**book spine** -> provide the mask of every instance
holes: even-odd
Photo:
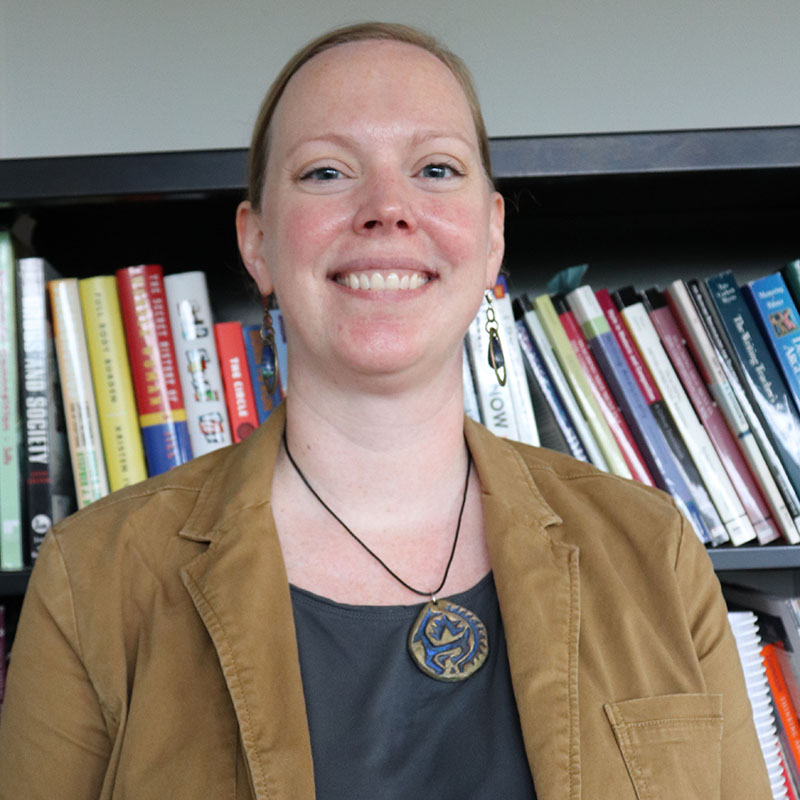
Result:
[[[609,471],[607,463],[577,402],[534,308],[529,298],[524,294],[520,299],[525,325],[539,351],[546,369],[563,404],[590,462],[601,470]]]
[[[14,254],[10,236],[7,232],[0,232],[0,570],[17,570],[23,567],[24,557],[19,459],[19,420],[15,270]]]
[[[51,271],[42,258],[24,258],[17,261],[18,354],[20,369],[20,406],[22,429],[21,481],[23,489],[23,535],[26,559],[34,562],[47,532],[54,524],[73,510],[72,491],[63,489],[64,484],[73,480],[68,464],[68,454],[58,382],[58,375],[54,360],[52,329],[48,317],[46,279]]]
[[[532,338],[523,318],[516,321],[517,333],[522,353],[531,385],[531,396],[539,425],[541,445],[564,452],[587,463],[589,459],[571,422],[568,414],[548,374],[538,348]],[[560,434],[550,433],[555,428]],[[537,404],[537,396],[541,400]]]
[[[98,411],[106,465],[111,492],[139,482],[147,478],[147,473],[126,346],[115,277],[111,276],[97,276],[80,280],[78,284],[86,332],[92,377]]]
[[[600,367],[608,379],[611,390],[627,419],[659,487],[672,495],[686,517],[703,531],[704,527],[695,502],[660,429],[637,383],[597,298],[588,287],[580,287],[572,299],[577,318]]]
[[[726,468],[753,524],[760,543],[765,545],[782,534],[790,541],[798,533],[731,386],[726,376],[713,343],[709,337],[685,283],[676,279],[665,291],[665,297],[697,366],[698,371],[727,426],[726,430],[730,438],[738,447],[719,447]]]
[[[761,650],[770,691],[781,726],[784,731],[794,765],[800,765],[800,725],[779,664],[772,644],[765,644]]]
[[[782,276],[778,272],[748,283],[742,289],[743,295],[750,306],[776,362],[783,375],[796,409],[800,409],[800,317]]]
[[[655,484],[636,441],[616,400],[609,388],[603,370],[599,367],[592,350],[587,343],[587,338],[578,320],[576,308],[582,305],[582,299],[595,298],[589,286],[582,286],[565,296],[566,305],[571,310],[557,310],[568,339],[588,379],[598,404],[608,423],[633,478],[646,485],[651,486]]]
[[[164,280],[173,339],[175,347],[177,371],[180,377],[193,455],[200,456],[230,444],[232,440],[217,350],[213,333],[213,321],[205,274],[201,270],[168,275]]]
[[[663,436],[677,468],[690,492],[697,514],[689,517],[699,539],[706,544],[712,541],[711,526],[722,526],[689,453],[641,355],[608,290],[599,290],[595,295],[634,378]],[[725,535],[715,532],[723,540]]]
[[[500,385],[493,369],[488,360],[489,336],[484,324],[489,301],[484,297],[480,309],[467,330],[466,338],[468,353],[483,424],[496,435],[518,440],[519,434],[509,380],[504,385]],[[498,325],[498,333],[504,354],[507,349],[503,329]],[[506,363],[507,373],[510,365]]]
[[[702,441],[704,446],[703,457],[707,466],[701,472],[730,537],[732,543],[737,546],[757,538],[756,532],[731,479],[730,469],[739,484],[733,463],[746,468],[741,459],[738,449],[729,432],[721,413],[714,404],[705,385],[684,345],[684,341],[671,310],[665,305],[651,310],[650,318],[684,391],[682,398],[678,398],[682,406],[681,412],[685,422],[683,436],[695,436],[695,445]],[[763,522],[763,515],[757,515],[756,522]],[[712,485],[707,484],[709,476],[714,479]],[[728,469],[724,468],[727,460]]]
[[[739,510],[742,504],[731,496],[732,490],[723,480],[724,471],[706,433],[700,424],[665,352],[645,306],[640,302],[628,306],[622,311],[622,315],[658,387],[681,437],[700,475],[702,483],[711,499],[712,507],[707,511],[701,507],[704,517],[708,517],[713,542],[722,543],[723,538],[728,539],[731,532],[738,536]],[[716,519],[721,519],[725,527],[720,532],[718,526],[710,523],[712,509]],[[751,527],[749,538],[755,538],[755,534]]]
[[[749,307],[744,299],[731,271],[706,279],[707,300],[714,313],[714,317],[730,345],[731,362],[770,441],[787,476],[792,492],[785,491],[775,475],[793,518],[797,519],[800,512],[800,501],[797,494],[800,483],[800,420],[796,415],[784,381],[772,357]]]
[[[518,340],[511,301],[504,278],[501,275],[492,291],[495,298],[493,304],[496,310],[497,318],[502,334],[503,355],[508,373],[507,380],[509,385],[517,428],[519,441],[538,447],[540,441],[522,356]]]
[[[783,463],[764,424],[751,395],[746,389],[746,377],[734,354],[733,345],[714,306],[709,287],[696,280],[690,280],[687,284],[694,305],[718,357],[719,362],[736,400],[743,413],[787,511],[795,526],[796,535],[800,535],[800,502]],[[768,482],[763,482],[767,496],[771,497]],[[779,520],[782,515],[775,510],[778,506],[772,505],[773,512]],[[790,544],[798,542],[783,532]]]
[[[117,285],[140,425],[148,472],[151,476],[160,474],[191,459],[192,453],[183,398],[175,361],[175,354],[165,294],[162,269],[159,265],[142,265],[119,269],[116,273]]]
[[[237,443],[248,437],[258,426],[258,417],[244,344],[241,323],[234,321],[214,324],[214,331],[231,427],[232,440]]]
[[[109,484],[102,449],[102,443],[79,295],[77,278],[65,278],[49,281],[48,285],[53,313],[54,332],[67,426],[70,453],[78,507],[82,508],[109,493]]]
[[[270,352],[264,345],[261,334],[261,328],[257,325],[243,325],[242,332],[247,361],[257,409],[259,424],[264,422],[281,401],[280,379],[277,374],[278,368],[275,354]],[[272,392],[268,391],[272,383]]]
[[[587,379],[569,342],[551,299],[548,295],[540,295],[533,302],[535,310],[580,407],[602,452],[611,472],[620,476],[630,478],[631,474],[609,427],[593,395]]]
[[[464,409],[466,416],[477,422],[482,423],[477,395],[468,356],[466,338],[462,343],[462,377]]]

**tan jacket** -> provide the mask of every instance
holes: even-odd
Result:
[[[5,800],[224,800],[306,800],[314,797],[312,764],[287,580],[270,509],[270,483],[284,421],[282,408],[245,443],[200,458],[181,468],[106,498],[62,523],[46,541],[31,579],[13,652],[0,735],[0,799]],[[732,637],[710,559],[664,495],[604,474],[564,456],[499,440],[474,423],[466,422],[467,440],[481,479],[491,560],[508,641],[510,665],[526,748],[539,800],[771,798]]]

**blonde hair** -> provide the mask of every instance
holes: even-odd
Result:
[[[315,56],[327,50],[346,43],[375,40],[397,41],[419,47],[435,56],[446,66],[458,81],[464,91],[472,116],[478,140],[481,160],[488,179],[492,183],[492,177],[488,137],[471,74],[462,59],[444,47],[433,37],[413,27],[395,23],[366,22],[337,28],[316,38],[297,51],[287,62],[270,87],[261,105],[254,129],[249,154],[249,169],[248,198],[254,209],[260,209],[265,179],[269,148],[270,126],[278,103],[292,77],[307,62]]]

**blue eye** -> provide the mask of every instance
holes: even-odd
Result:
[[[431,163],[422,168],[420,175],[425,178],[441,179],[446,178],[450,178],[461,174],[451,165],[444,163]]]
[[[332,181],[343,177],[341,172],[339,170],[332,167],[319,167],[309,171],[301,176],[301,180]]]

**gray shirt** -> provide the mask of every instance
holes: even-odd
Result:
[[[486,662],[474,675],[456,684],[438,681],[421,673],[407,650],[407,636],[422,606],[345,606],[292,586],[292,597],[310,734],[318,800],[391,800],[395,798],[434,797],[440,800],[465,800],[501,797],[505,800],[535,800],[535,792],[524,750],[517,710],[511,685],[503,628],[493,579],[490,573],[469,591],[449,597],[481,617],[488,631],[489,653]]]

